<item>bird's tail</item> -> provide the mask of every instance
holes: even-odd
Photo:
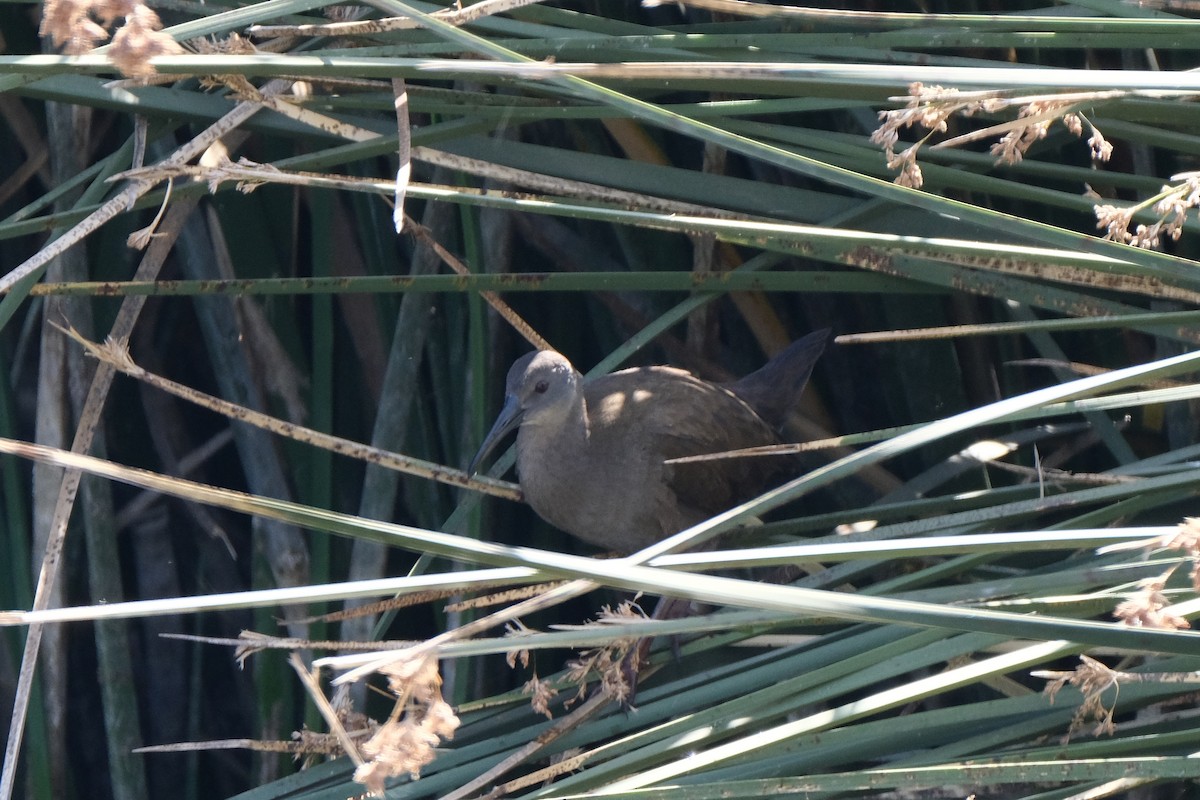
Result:
[[[816,363],[826,346],[830,330],[826,328],[815,331],[792,343],[759,369],[727,387],[754,409],[767,423],[777,430],[783,427],[792,408],[798,400],[810,377]]]

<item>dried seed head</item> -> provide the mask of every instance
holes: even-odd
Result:
[[[1171,603],[1163,592],[1166,583],[1174,568],[1161,575],[1139,582],[1139,591],[1117,606],[1113,614],[1127,626],[1172,630],[1189,629],[1190,625],[1187,620],[1165,610]]]
[[[138,4],[126,18],[125,24],[119,28],[114,36],[110,54],[113,61],[123,74],[130,77],[148,77],[157,73],[155,69],[149,61],[156,56],[182,53],[183,49],[171,36],[161,31],[161,23],[156,13],[148,7]]]
[[[161,22],[153,10],[136,0],[48,0],[44,10],[40,34],[51,38],[54,45],[63,47],[66,53],[77,54],[88,52],[108,38],[108,30],[122,17],[126,21],[115,33],[110,54],[114,63],[128,77],[146,77],[156,73],[148,61],[155,56],[182,53],[183,49],[173,38],[161,31]]]
[[[534,711],[545,716],[550,720],[554,717],[549,705],[558,694],[557,690],[548,683],[542,680],[534,673],[531,679],[525,683],[521,692],[531,696],[531,706]]]

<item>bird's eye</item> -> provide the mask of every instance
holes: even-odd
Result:
[[[535,384],[534,390],[538,394],[543,394],[547,391],[548,387],[548,381],[540,381]]]

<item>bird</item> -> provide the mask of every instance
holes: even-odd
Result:
[[[507,375],[505,403],[468,468],[471,475],[506,436],[516,429],[518,481],[526,500],[546,522],[598,548],[623,554],[633,553],[761,493],[787,460],[776,458],[727,459],[679,464],[665,463],[670,459],[780,443],[780,432],[807,383],[828,339],[829,329],[822,328],[792,343],[758,370],[734,382],[724,384],[705,381],[684,370],[666,366],[635,367],[585,381],[566,357],[552,350],[533,351],[517,359]]]

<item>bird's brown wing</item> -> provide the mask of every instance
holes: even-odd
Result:
[[[595,381],[586,388],[589,414],[596,435],[605,437],[614,452],[623,451],[634,457],[649,459],[659,464],[668,459],[778,443],[774,432],[747,404],[725,388],[698,379],[684,371],[662,366],[621,371]],[[766,490],[786,459],[771,457],[728,459],[680,465],[665,465],[659,474],[663,487],[679,506],[679,516],[689,524],[729,508]]]

